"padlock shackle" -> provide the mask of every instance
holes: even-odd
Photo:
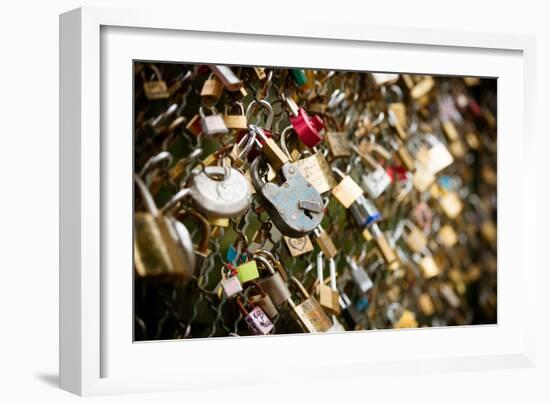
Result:
[[[139,173],[140,178],[145,178],[149,171],[161,163],[166,163],[167,167],[172,166],[173,158],[170,152],[166,151],[163,151],[149,158],[145,163]]]
[[[286,270],[283,266],[281,262],[275,258],[275,256],[270,252],[264,249],[259,249],[253,254],[258,255],[263,255],[268,258],[271,262],[272,267],[274,267],[279,273],[283,279],[286,284],[288,281],[288,274]]]
[[[290,279],[291,284],[294,284],[298,289],[302,295],[302,297],[305,299],[303,300],[310,298],[310,295],[302,284],[295,276],[291,276]]]
[[[262,107],[267,110],[268,114],[264,128],[267,130],[271,130],[273,119],[274,114],[273,109],[271,105],[268,101],[261,99],[263,100],[253,100],[248,106],[246,110],[246,118],[247,122],[250,122],[252,114],[257,108]]]
[[[292,126],[293,125],[289,125],[281,132],[279,141],[281,150],[285,153],[289,160],[289,161],[293,162],[293,159],[288,149],[287,142],[287,134],[291,132],[295,132]]]
[[[253,184],[256,189],[260,189],[264,184],[260,176],[259,169],[260,171],[260,164],[265,164],[265,161],[262,155],[260,153],[254,160],[251,165],[251,177]]]
[[[134,180],[137,185],[139,192],[144,203],[148,211],[155,217],[159,216],[160,213],[158,208],[155,203],[154,199],[149,190],[141,178],[136,174],[134,174]]]
[[[197,222],[201,225],[202,229],[202,236],[200,241],[197,247],[197,250],[200,254],[205,255],[208,253],[208,247],[211,236],[211,226],[208,220],[201,214],[194,210],[190,210],[184,209],[177,212],[176,218],[181,221],[187,217],[193,218]]]
[[[256,280],[252,280],[250,281],[251,285],[250,284],[249,288],[255,288],[259,291],[261,296],[265,298],[266,297],[269,295],[267,293],[261,284]]]
[[[192,191],[188,188],[185,188],[178,191],[160,210],[163,214],[169,213],[178,206],[180,202],[190,195]]]
[[[261,263],[261,268],[266,268],[269,273],[273,275],[277,273],[276,272],[271,263],[264,257],[255,253],[253,255],[253,259],[256,261]]]

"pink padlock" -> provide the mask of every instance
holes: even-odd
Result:
[[[239,309],[243,315],[246,323],[251,332],[257,335],[266,335],[270,333],[273,328],[273,324],[269,318],[265,313],[259,306],[255,306],[248,301],[247,305],[251,305],[252,309],[249,313],[239,296],[237,302]]]
[[[299,108],[293,100],[289,97],[283,95],[283,98],[289,108],[291,113],[289,119],[292,126],[298,137],[305,146],[313,147],[320,143],[323,138],[320,132],[324,127],[324,121],[317,115],[310,117],[304,109],[305,108]]]

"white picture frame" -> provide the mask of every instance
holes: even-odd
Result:
[[[380,27],[340,23],[328,24],[302,17],[298,23],[281,24],[267,20],[241,22],[220,17],[183,19],[176,13],[148,10],[124,10],[83,7],[60,16],[60,386],[79,395],[145,392],[233,385],[246,386],[245,375],[254,374],[255,385],[296,381],[294,371],[300,371],[300,382],[353,378],[374,375],[534,366],[534,332],[536,261],[536,243],[527,241],[536,231],[536,173],[523,178],[513,165],[534,159],[535,38],[528,36]],[[131,292],[131,245],[131,152],[132,86],[131,63],[132,59],[267,65],[487,76],[498,77],[499,114],[498,177],[498,325],[426,329],[354,332],[342,334],[303,335],[132,343]],[[264,359],[250,359],[236,371],[227,373],[215,360],[237,360],[245,350]],[[318,351],[330,351],[332,346],[346,349],[348,354],[322,355]],[[319,52],[303,52],[308,45]],[[516,297],[517,290],[522,290],[521,298]],[[112,268],[128,267],[127,271]]]

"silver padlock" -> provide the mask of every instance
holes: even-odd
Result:
[[[194,169],[189,186],[194,206],[200,211],[210,217],[223,218],[229,218],[238,216],[244,214],[251,205],[252,197],[248,181],[244,175],[236,169],[231,167],[213,166],[209,166],[201,168]]]
[[[356,262],[353,258],[349,258],[348,260],[351,270],[352,278],[355,284],[362,293],[366,293],[368,291],[373,287],[373,283],[370,277],[366,271],[363,267],[359,267]]]
[[[224,134],[228,133],[228,129],[226,125],[222,115],[213,107],[205,108],[206,107],[200,107],[199,112],[201,119],[201,127],[203,132],[208,136],[212,136],[220,134]],[[212,114],[208,115],[205,112],[206,109]]]
[[[275,271],[272,264],[263,256],[261,250],[255,252],[254,260],[260,263],[260,268],[264,268],[268,271],[269,275],[268,277],[262,277],[258,282],[265,290],[269,295],[276,306],[279,306],[291,298],[291,294],[288,287],[280,273]]]

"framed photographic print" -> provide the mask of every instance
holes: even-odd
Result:
[[[533,335],[524,314],[534,301],[527,294],[533,290],[534,244],[525,241],[535,222],[531,202],[516,189],[531,183],[512,166],[532,153],[529,133],[533,43],[529,37],[463,33],[422,31],[336,25],[329,30],[312,20],[293,30],[263,22],[242,28],[225,20],[185,23],[168,14],[81,8],[61,16],[61,157],[60,380],[63,388],[82,395],[222,386],[237,383],[250,373],[259,384],[291,379],[292,369],[301,368],[304,381],[328,378],[328,367],[339,368],[336,377],[427,368],[492,368],[530,365]],[[236,361],[246,350],[262,356],[234,374],[212,366],[212,361]],[[527,295],[519,300],[513,296],[519,286]]]

